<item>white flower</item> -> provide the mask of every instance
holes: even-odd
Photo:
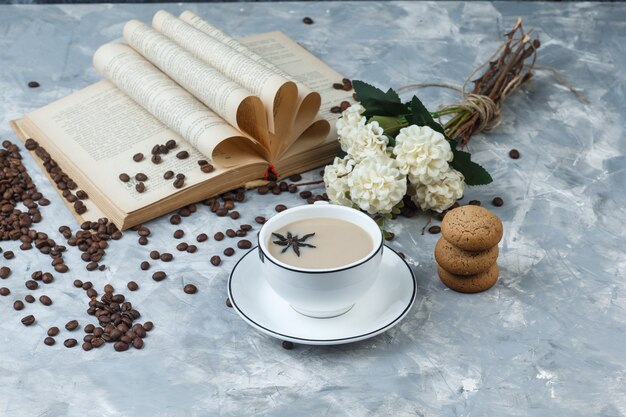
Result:
[[[371,214],[380,213],[389,213],[396,204],[401,201],[406,191],[406,177],[401,173],[393,159],[384,154],[365,159],[361,161],[354,167],[347,180],[349,188],[351,200],[360,208]]]
[[[442,174],[438,181],[432,184],[415,184],[414,187],[410,187],[409,192],[414,202],[423,210],[432,210],[437,212],[441,212],[454,204],[454,202],[463,196],[464,188],[464,176],[459,172],[451,168]]]
[[[452,160],[453,156],[450,145],[443,135],[427,126],[420,126],[412,125],[402,129],[396,138],[396,144],[393,150],[394,154],[402,172],[408,175],[410,182],[417,184],[430,184],[437,183],[444,172],[448,171],[449,167],[448,162]]]
[[[379,126],[378,122],[374,121],[366,124],[366,118],[360,115],[366,110],[359,104],[354,104],[342,113],[342,117],[336,123],[337,130],[341,147],[347,154],[357,162],[363,159],[385,153],[389,139],[383,135],[384,129]]]
[[[325,167],[323,179],[325,184],[326,193],[332,203],[351,207],[353,204],[346,196],[346,194],[349,190],[347,182],[347,174],[352,171],[354,165],[353,161],[347,158],[343,159],[336,157],[333,162],[333,164]]]

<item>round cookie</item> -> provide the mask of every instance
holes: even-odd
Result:
[[[447,287],[458,292],[467,293],[476,293],[488,290],[490,288],[496,283],[499,275],[499,269],[497,263],[494,263],[490,269],[479,274],[466,276],[457,275],[449,273],[439,266],[438,269],[438,273],[441,280]]]
[[[435,249],[435,258],[438,264],[444,269],[452,274],[461,275],[474,275],[489,270],[492,265],[496,262],[499,253],[499,249],[497,245],[493,246],[489,249],[481,251],[467,251],[459,248],[453,245],[444,238],[442,236],[437,243]]]
[[[467,205],[453,209],[446,214],[441,225],[441,231],[443,236],[452,244],[462,249],[470,251],[478,251],[488,249],[498,244],[502,237],[503,231],[502,223],[498,217],[488,210],[480,206]]]

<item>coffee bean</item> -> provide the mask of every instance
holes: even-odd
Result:
[[[160,257],[161,261],[166,262],[171,262],[173,259],[173,255],[170,253],[162,253]]]
[[[45,284],[49,284],[53,282],[54,280],[54,278],[52,274],[48,272],[42,274],[42,282]]]
[[[141,153],[135,153],[137,154],[133,155],[133,159],[135,162],[139,162],[143,160],[144,159],[144,155]]]
[[[35,302],[36,301],[35,297],[30,294],[27,294],[24,298],[24,299],[26,302],[31,304]]]
[[[274,186],[271,191],[273,195],[280,195],[282,192],[281,187],[277,185],[278,186]]]
[[[176,247],[177,250],[180,251],[184,251],[188,248],[188,244],[184,242],[180,242]]]
[[[196,241],[199,242],[203,242],[208,240],[208,238],[207,234],[203,233],[201,233],[196,237]]]
[[[147,245],[149,242],[148,238],[144,236],[140,236],[138,240],[138,243],[143,246]]]
[[[434,226],[429,227],[428,231],[432,234],[437,234],[441,232],[441,230],[440,226],[436,225],[432,225]]]
[[[186,294],[194,294],[197,292],[197,288],[195,285],[191,284],[186,284],[183,289]]]
[[[287,209],[287,207],[285,205],[281,204],[275,206],[275,211],[277,212],[281,212]]]
[[[142,193],[144,192],[146,188],[144,183],[142,182],[140,182],[135,185],[135,188],[138,193]]]
[[[518,150],[514,149],[513,149],[509,151],[509,157],[512,159],[519,159],[520,157],[520,152]]]
[[[227,229],[225,233],[228,237],[232,238],[236,236],[236,232],[232,229]]]
[[[1,267],[0,268],[0,277],[1,279],[5,279],[9,277],[10,276],[12,271],[11,270],[9,267],[5,266]]]
[[[10,289],[5,287],[1,287],[0,290],[0,296],[7,296],[11,294]]]
[[[99,337],[94,337],[90,342],[93,347],[96,348],[100,347],[101,346],[105,343],[103,339]]]
[[[90,262],[86,265],[86,269],[89,271],[93,271],[97,269],[98,268],[98,264],[95,262]]]
[[[336,113],[341,113],[341,108],[338,106],[333,106],[332,108],[331,106],[330,112],[333,113],[338,114]]]
[[[87,281],[82,284],[82,289],[86,291],[87,290],[91,289],[93,286],[93,284],[89,281]]]
[[[114,287],[112,285],[108,284],[106,284],[103,289],[104,289],[105,294],[112,294],[114,291]]]
[[[195,253],[197,251],[197,247],[194,245],[189,245],[186,250],[189,253]]]
[[[80,199],[83,200],[88,199],[88,195],[85,191],[81,190],[80,190],[76,192],[76,196]]]
[[[344,78],[343,77],[342,81],[344,88],[345,91],[349,91],[352,90],[352,83],[350,79]]]
[[[468,203],[468,205],[480,206],[481,204],[482,203],[478,200],[470,200]]]
[[[36,88],[40,87],[40,84],[38,82],[34,81],[30,81],[29,83],[28,81],[28,87],[31,88]]]
[[[237,211],[233,211],[229,213],[230,218],[235,220],[239,218],[240,218],[240,213]]]
[[[160,253],[158,251],[154,250],[152,251],[151,251],[149,255],[151,259],[156,260],[160,258]]]
[[[144,270],[148,270],[150,266],[149,262],[145,261],[142,261],[140,265],[140,269],[146,271]]]
[[[54,336],[58,335],[60,331],[58,327],[54,326],[48,329],[47,334],[49,336]]]
[[[350,103],[347,101],[342,101],[340,104],[340,108],[342,112],[346,110],[350,107]]]
[[[127,288],[131,291],[135,291],[139,289],[139,288],[138,284],[134,281],[129,281],[127,284]]]
[[[29,315],[22,318],[21,321],[24,326],[29,326],[35,323],[36,320],[34,316],[33,315]]]
[[[66,339],[64,342],[64,346],[67,348],[72,348],[76,346],[77,346],[78,343],[76,339],[70,338],[71,339]]]
[[[302,20],[305,24],[309,25],[314,23],[313,19],[309,18],[311,17],[306,17]]]
[[[163,178],[167,180],[168,180],[174,177],[174,172],[170,170],[168,170],[163,174]]]
[[[220,232],[218,232],[214,234],[214,238],[216,241],[220,241],[224,239],[225,236],[224,233]]]
[[[249,249],[252,247],[252,243],[248,240],[247,240],[243,239],[245,240],[240,240],[237,244],[238,248],[243,249]]]
[[[391,232],[386,232],[384,236],[384,239],[388,241],[393,240],[395,238],[395,234]]]
[[[119,352],[125,351],[128,350],[129,346],[128,344],[122,341],[119,341],[114,344],[114,349]]]
[[[492,200],[492,204],[497,207],[501,207],[504,203],[504,200],[500,197],[496,197]]]
[[[302,180],[302,176],[299,174],[294,174],[289,177],[289,180],[293,182],[298,182]]]
[[[294,193],[296,193],[298,189],[297,185],[293,184],[291,184],[290,186],[289,184],[288,191],[293,194]]]
[[[226,306],[230,308],[234,307],[233,306],[231,301],[230,298],[227,298],[226,301]]]
[[[135,178],[136,180],[141,182],[146,181],[148,180],[148,176],[146,174],[142,173],[137,173],[135,176]]]
[[[215,169],[213,165],[209,164],[204,164],[206,165],[202,165],[200,168],[203,173],[210,173],[214,171]]]
[[[234,255],[235,251],[233,248],[229,247],[223,251],[224,255],[228,256],[229,257],[233,255]]]
[[[161,271],[157,271],[152,275],[152,279],[155,281],[159,282],[165,279],[167,275],[166,274],[165,272]]]
[[[72,331],[76,330],[79,326],[79,322],[76,320],[72,320],[67,323],[66,323],[65,327],[68,331]]]
[[[142,349],[144,345],[144,343],[142,339],[141,338],[137,338],[132,341],[132,344],[135,349]]]
[[[259,194],[264,195],[266,194],[270,191],[269,187],[265,186],[261,186],[257,188],[258,195]]]
[[[333,88],[339,90],[343,90],[343,84],[341,83],[333,83]]]
[[[89,324],[84,327],[85,334],[86,333],[93,333],[95,329],[95,326],[93,324]]]
[[[282,343],[282,347],[287,350],[290,350],[294,348],[294,346],[293,342],[287,341],[283,341]]]
[[[165,144],[166,148],[170,150],[175,149],[177,146],[177,144],[175,140],[168,140]]]
[[[179,178],[174,181],[173,186],[178,189],[182,188],[184,185],[184,179]]]
[[[39,300],[43,305],[48,306],[52,305],[52,299],[46,295],[43,295],[39,297]]]
[[[242,224],[241,226],[240,224],[240,229],[247,232],[248,230],[249,232],[252,228],[253,227],[249,224]]]
[[[259,216],[255,217],[255,219],[256,223],[260,224],[264,224],[266,221],[265,217],[261,216]]]
[[[5,259],[9,260],[14,258],[14,254],[13,251],[5,251],[3,255]]]
[[[68,272],[69,268],[66,264],[61,263],[54,266],[55,271],[60,273],[64,273]]]
[[[152,155],[151,160],[152,163],[155,164],[160,164],[162,161],[162,159],[160,155]]]
[[[144,331],[145,330],[147,332],[151,331],[154,327],[154,324],[150,321],[148,321],[143,324]]]
[[[179,179],[184,179],[186,178],[185,174],[181,173],[177,173],[179,174],[176,174],[176,178]]]
[[[247,232],[243,230],[242,231],[241,229],[236,231],[236,236],[239,237],[243,237],[247,235]]]
[[[215,255],[216,256],[212,256],[210,260],[211,264],[215,266],[219,266],[221,263],[221,258],[219,256]]]
[[[25,283],[26,288],[30,289],[28,290],[33,290],[37,289],[39,285],[38,284],[36,281],[32,280],[27,280]]]
[[[48,346],[53,346],[56,342],[54,338],[52,337],[46,337],[44,340],[44,344]]]
[[[170,222],[172,225],[176,225],[180,224],[182,220],[181,216],[177,215],[172,215],[170,218]]]
[[[189,153],[186,151],[181,151],[176,154],[176,158],[181,159],[185,159],[189,157]]]
[[[82,349],[85,351],[89,351],[93,349],[93,345],[89,342],[85,341],[82,345]]]

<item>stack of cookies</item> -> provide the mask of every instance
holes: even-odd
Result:
[[[443,219],[441,227],[442,236],[437,243],[435,250],[435,258],[438,264],[438,274],[444,284],[455,291],[466,293],[482,292],[492,287],[497,281],[499,274],[497,259],[499,253],[498,244],[502,237],[503,227],[499,218],[488,210],[479,206],[468,205],[459,207],[448,212]]]

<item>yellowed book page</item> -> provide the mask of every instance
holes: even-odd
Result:
[[[258,142],[246,137],[203,104],[169,77],[164,74],[129,46],[111,42],[99,48],[94,55],[94,67],[107,79],[165,125],[185,139],[194,147],[217,164],[224,166],[235,166],[243,153],[257,153],[263,156],[264,149]]]
[[[44,146],[55,160],[86,191],[97,206],[110,215],[109,207],[115,207],[118,212],[128,213],[156,203],[175,192],[183,190],[230,171],[218,165],[213,173],[202,173],[196,161],[206,158],[177,134],[154,117],[110,82],[103,80],[27,115],[24,119],[24,129]],[[155,144],[162,144],[171,139],[177,140],[178,147],[162,157],[162,162],[158,165],[150,162],[150,151]],[[140,172],[148,176],[145,192],[140,193],[135,190],[136,179],[126,183],[119,180],[119,174],[126,173],[131,177]],[[163,173],[168,170],[186,175],[184,188],[178,190],[173,187],[173,180],[164,180]],[[260,157],[248,156],[239,160],[240,166],[262,162]],[[133,161],[132,156],[140,151],[147,157],[139,163]],[[175,153],[186,150],[190,156],[186,159],[177,159]]]
[[[185,89],[223,119],[239,130],[245,132],[268,147],[268,138],[265,112],[262,102],[248,90],[226,77],[216,69],[206,64],[168,38],[138,20],[131,20],[125,26],[123,31],[125,39],[129,45],[155,66]]]
[[[341,82],[343,76],[284,34],[280,32],[270,32],[246,37],[238,39],[242,44],[266,60],[271,62],[296,79],[307,85],[312,89],[320,93],[322,100],[319,116],[329,121],[331,130],[324,142],[337,141],[335,125],[340,114],[331,113],[330,109],[343,101],[354,103],[351,92],[332,88],[333,83]]]
[[[228,77],[246,88],[259,97],[266,108],[269,131],[280,138],[290,131],[293,123],[294,113],[298,99],[298,92],[296,84],[288,80],[235,50],[200,31],[173,15],[165,11],[159,11],[155,15],[151,24],[154,28],[206,63],[214,67]],[[277,145],[272,143],[272,149]]]
[[[190,11],[185,11],[180,14],[179,18],[195,28],[212,37],[218,41],[227,45],[240,53],[289,80],[295,82],[298,88],[299,100],[296,112],[293,131],[291,134],[295,138],[300,136],[319,112],[321,101],[320,95],[309,87],[275,65],[254,52],[238,41],[224,33],[199,16]]]

